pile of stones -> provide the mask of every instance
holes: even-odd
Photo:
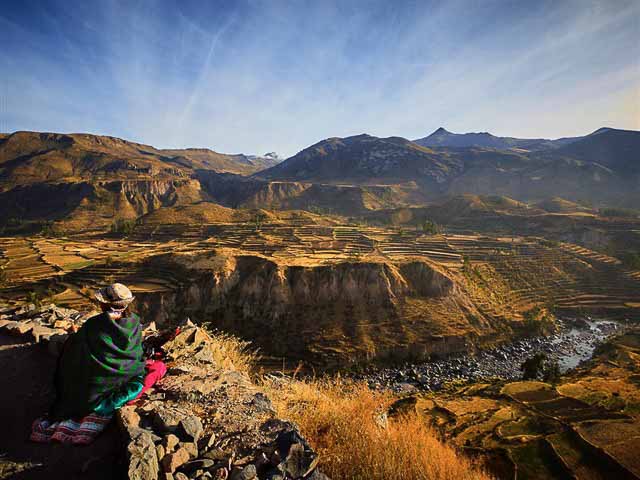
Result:
[[[270,480],[300,479],[327,480],[326,476],[317,470],[318,456],[301,435],[294,424],[278,419],[269,398],[254,385],[248,375],[227,364],[223,366],[217,363],[213,351],[214,339],[202,329],[188,323],[174,339],[162,346],[167,357],[168,372],[166,377],[134,405],[122,408],[117,415],[127,445],[128,477],[135,480],[150,479],[181,480],[193,479]]]
[[[40,305],[30,303],[22,306],[7,306],[0,308],[0,332],[16,335],[36,342],[47,344],[52,354],[57,354],[62,345],[67,338],[70,331],[81,326],[86,320],[97,313],[96,311],[81,313],[76,310],[58,307],[54,304]]]
[[[115,415],[122,432],[129,480],[187,480],[192,479],[267,480],[329,480],[317,468],[318,456],[302,436],[295,424],[278,419],[269,398],[252,382],[248,374],[227,361],[213,337],[200,327],[189,322],[180,326],[179,333],[162,346],[168,371],[165,377],[133,405],[122,408]],[[52,305],[27,304],[19,306],[0,306],[0,331],[45,345],[51,354],[58,355],[68,336],[98,311],[84,313]],[[142,330],[145,337],[162,335],[151,323]]]

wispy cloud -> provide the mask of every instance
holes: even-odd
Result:
[[[120,136],[160,146],[207,146],[221,151],[259,153],[275,150],[288,155],[323,138],[366,132],[382,136],[419,137],[442,125],[454,131],[490,131],[505,135],[553,137],[586,133],[604,125],[638,129],[638,108],[628,106],[640,93],[640,3],[632,0],[520,2],[499,1],[477,2],[292,1],[262,0],[199,2],[150,1],[130,2],[112,0],[103,2],[42,2],[16,4],[0,13],[0,42],[7,47],[0,52],[0,68],[6,84],[2,128],[62,131],[85,131]]]

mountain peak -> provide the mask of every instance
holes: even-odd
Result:
[[[452,132],[447,131],[444,127],[440,127],[431,135],[442,134],[449,134]]]
[[[614,130],[613,129],[609,127],[602,127],[598,129],[590,134],[591,135],[596,135],[610,131]]]

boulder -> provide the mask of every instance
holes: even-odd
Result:
[[[168,453],[172,452],[176,448],[179,443],[179,439],[176,435],[170,434],[166,436],[165,436],[163,440],[163,445],[166,451],[166,453]]]
[[[253,480],[257,478],[257,473],[256,468],[253,464],[249,464],[243,468],[235,467],[232,471],[229,477],[230,480]]]
[[[174,409],[159,407],[153,413],[152,421],[154,430],[160,434],[175,433],[178,429],[180,422],[188,415]]]
[[[198,442],[204,430],[202,422],[199,417],[193,415],[192,415],[180,420],[177,430],[177,433],[180,438],[186,441]]]
[[[127,447],[128,465],[128,480],[158,480],[159,466],[155,446],[153,440],[153,436],[148,432],[142,429],[137,429],[135,432],[136,436],[132,438]]]
[[[128,433],[130,437],[134,431],[139,427],[140,421],[140,417],[136,411],[136,406],[124,406],[118,411],[117,416],[117,421],[122,429]]]
[[[196,444],[192,442],[182,442],[179,444],[179,448],[183,448],[186,449],[189,454],[190,459],[194,459],[198,457],[198,451],[197,444]]]
[[[188,450],[182,447],[173,452],[166,454],[162,461],[162,466],[164,471],[170,473],[174,473],[176,469],[183,465],[190,460],[190,455]],[[154,449],[154,459],[155,457],[155,447]]]
[[[214,460],[205,458],[200,459],[192,460],[183,465],[182,469],[186,472],[189,473],[193,472],[199,469],[205,470],[210,468],[214,466],[216,462]]]

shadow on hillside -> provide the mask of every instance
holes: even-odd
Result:
[[[81,447],[67,446],[59,444],[36,444],[28,440],[32,421],[46,412],[53,398],[53,389],[52,380],[56,362],[41,346],[31,343],[26,343],[17,338],[0,335],[0,423],[2,430],[0,437],[0,478],[23,479],[105,479],[121,478],[123,465],[119,462],[119,439],[117,429],[113,423],[91,446]]]

